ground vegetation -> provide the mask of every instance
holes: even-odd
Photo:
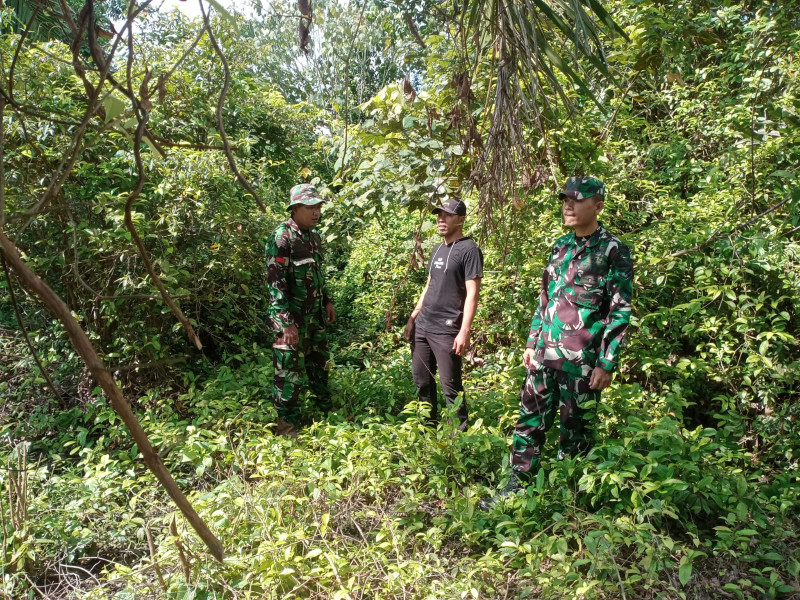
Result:
[[[800,594],[800,424],[800,189],[797,172],[800,155],[800,12],[792,2],[535,2],[253,4],[244,16],[210,1],[200,20],[152,10],[151,3],[41,1],[0,6],[0,249],[0,462],[0,596],[8,598],[791,598]],[[555,194],[565,176],[594,174],[609,185],[602,222],[633,248],[636,273],[634,316],[621,370],[597,408],[597,444],[587,456],[558,462],[550,451],[530,488],[488,514],[477,509],[477,500],[503,484],[522,375],[521,356],[548,249],[563,232]],[[270,395],[272,368],[263,258],[263,239],[283,217],[289,187],[311,181],[330,199],[322,218],[328,277],[337,307],[331,366],[334,412],[323,416],[304,398],[315,421],[296,441],[275,436]],[[437,238],[428,209],[451,195],[463,198],[470,208],[466,226],[484,248],[486,271],[465,381],[472,423],[465,433],[425,424],[430,407],[416,403],[402,328],[424,282],[426,261]],[[224,551],[224,560],[174,504],[118,409],[122,395],[175,485]],[[22,263],[63,301],[65,315],[54,310]],[[82,359],[76,326],[103,365]]]

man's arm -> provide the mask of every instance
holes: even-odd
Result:
[[[289,310],[288,294],[289,290],[286,278],[291,258],[291,246],[285,238],[281,237],[277,239],[271,237],[266,246],[267,280],[267,287],[271,296],[270,316],[281,329],[284,342],[289,345],[298,344],[299,337],[294,320]]]
[[[609,300],[609,307],[608,314],[600,345],[600,355],[597,365],[608,371],[613,372],[617,367],[623,340],[630,322],[633,285],[633,265],[629,249],[625,245],[620,245],[618,254],[611,262],[605,289],[606,296]]]
[[[622,344],[630,321],[632,297],[633,269],[632,261],[629,249],[623,245],[619,245],[619,251],[612,260],[609,269],[609,274],[605,288],[605,293],[609,300],[609,311],[600,346],[600,356],[590,378],[590,389],[602,390],[611,383],[613,373],[617,368]]]
[[[453,349],[457,355],[462,356],[469,348],[471,327],[476,313],[481,282],[481,277],[465,281],[466,291],[466,295],[463,318],[461,328],[454,341]]]
[[[409,318],[404,330],[404,337],[405,341],[410,342],[412,338],[414,329],[414,323],[416,318],[422,309],[423,301],[431,280],[430,273],[426,283],[426,284],[418,301]]]
[[[533,366],[532,362],[534,357],[536,344],[540,335],[544,313],[549,302],[549,276],[547,268],[545,268],[542,278],[540,293],[536,309],[533,316],[526,345],[526,349],[523,358],[523,363],[529,370]]]

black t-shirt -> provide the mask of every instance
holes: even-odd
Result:
[[[448,333],[457,334],[462,324],[466,292],[466,281],[483,277],[483,258],[481,250],[470,237],[463,237],[448,245],[442,242],[434,248],[428,267],[430,282],[424,297],[422,309],[415,322],[416,327],[432,333]]]

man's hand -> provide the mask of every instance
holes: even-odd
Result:
[[[282,335],[282,340],[284,344],[289,345],[297,345],[299,342],[299,334],[296,325],[292,324],[283,328]]]
[[[403,335],[405,341],[410,343],[413,339],[415,324],[415,319],[416,317],[413,313],[409,318],[405,327]]]
[[[470,342],[469,338],[471,333],[468,331],[460,331],[454,340],[453,349],[458,356],[463,356],[469,348]]]
[[[335,310],[332,302],[328,302],[325,306],[326,316],[326,322],[329,324],[334,322],[336,318]]]
[[[534,362],[535,350],[531,348],[526,348],[523,357],[523,365],[529,370],[534,370]]]
[[[594,368],[591,374],[589,385],[590,389],[597,390],[603,390],[612,382],[613,373],[598,366]]]

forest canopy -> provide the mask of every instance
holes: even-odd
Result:
[[[800,594],[800,292],[800,4],[755,1],[549,0],[437,2],[404,0],[199,2],[197,18],[146,0],[1,0],[0,5],[0,511],[0,598],[38,598],[788,598]],[[635,268],[633,314],[619,371],[596,407],[595,446],[585,456],[559,461],[549,452],[529,488],[490,513],[477,509],[478,500],[508,480],[508,442],[517,417],[525,342],[551,246],[565,231],[558,195],[567,176],[598,176],[608,188],[600,221],[632,249]],[[272,341],[264,252],[269,233],[286,218],[290,188],[312,182],[326,200],[319,229],[337,318],[330,330],[332,411],[324,416],[305,395],[300,399],[313,419],[295,440],[274,435]],[[465,229],[484,249],[484,279],[464,375],[470,426],[459,434],[447,420],[429,427],[430,406],[418,403],[403,328],[426,281],[431,249],[440,241],[430,209],[453,197],[469,206]]]

